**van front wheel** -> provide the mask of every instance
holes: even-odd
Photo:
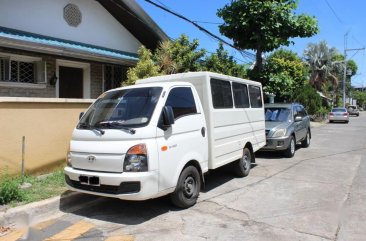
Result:
[[[192,166],[187,166],[181,173],[175,190],[171,195],[171,199],[174,205],[175,205],[181,208],[187,208],[193,206],[196,202],[198,198],[201,186],[201,182],[200,175],[196,167]]]
[[[252,154],[248,148],[244,148],[242,158],[241,158],[233,163],[234,169],[235,174],[239,177],[244,177],[248,175],[250,171],[251,167]]]

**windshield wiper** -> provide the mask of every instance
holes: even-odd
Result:
[[[79,126],[79,128],[84,129],[89,129],[98,131],[101,135],[104,135],[105,131],[95,127],[90,126],[90,124],[84,123],[80,123]]]
[[[97,125],[113,127],[117,127],[121,129],[126,130],[131,134],[135,134],[136,132],[136,130],[128,127],[124,126],[124,122],[122,121],[100,121],[102,122],[98,122]]]

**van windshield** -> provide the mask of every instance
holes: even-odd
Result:
[[[137,88],[117,90],[104,93],[99,97],[83,116],[79,122],[77,128],[82,129],[98,128],[121,129],[125,127],[139,127],[147,125],[151,117],[156,105],[162,91],[162,87],[147,87],[143,88]]]

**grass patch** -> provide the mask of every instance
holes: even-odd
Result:
[[[26,176],[23,181],[29,183],[33,186],[25,189],[20,189],[19,186],[22,182],[21,177],[16,177],[11,179],[13,183],[17,183],[11,187],[13,191],[15,187],[20,193],[20,198],[13,199],[9,202],[6,203],[10,206],[13,207],[21,205],[46,199],[52,197],[60,195],[67,190],[65,185],[63,169],[60,169],[48,175],[41,178],[33,176]]]

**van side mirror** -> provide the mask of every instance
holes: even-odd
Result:
[[[174,125],[174,115],[173,110],[171,106],[165,106],[163,107],[162,116],[162,128],[163,130],[167,130],[173,123]]]
[[[79,115],[79,121],[81,119],[84,114],[84,112],[81,112]]]
[[[296,116],[295,118],[295,122],[299,122],[303,120],[304,119],[300,116]]]

